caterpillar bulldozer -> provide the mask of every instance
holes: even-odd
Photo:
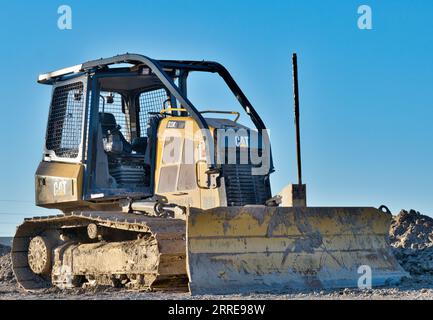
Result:
[[[274,171],[269,137],[265,124],[228,71],[219,63],[206,61],[157,60],[138,54],[126,54],[92,61],[38,76],[38,83],[53,86],[43,156],[35,175],[36,206],[61,210],[61,214],[29,218],[17,227],[12,249],[13,271],[20,286],[29,291],[53,286],[65,288],[100,285],[110,285],[140,290],[188,290],[193,294],[213,293],[270,292],[293,289],[357,287],[360,267],[368,266],[373,286],[395,282],[407,275],[390,252],[387,237],[392,214],[384,207],[308,207],[306,201],[306,186],[302,183],[299,136],[299,106],[296,55],[294,55],[294,91],[298,165],[298,183],[289,185],[276,195],[271,194],[270,176]],[[187,92],[188,76],[194,72],[217,74],[222,78],[241,106],[241,110],[255,127],[251,128],[238,122],[239,111],[200,110],[189,100]]]

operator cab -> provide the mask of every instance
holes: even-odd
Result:
[[[111,194],[116,195],[138,193],[148,195],[152,194],[152,153],[155,148],[150,146],[155,140],[155,134],[160,112],[167,103],[168,96],[165,89],[156,87],[150,88],[144,86],[146,82],[143,78],[143,87],[135,87],[129,88],[115,84],[114,78],[107,77],[100,81],[101,85],[99,94],[97,123],[96,151],[94,155],[96,159],[96,169],[95,178],[91,193],[94,199],[103,194],[105,198]],[[103,87],[107,82],[113,84],[108,87]]]
[[[167,143],[158,141],[160,131],[170,130],[174,122],[164,123],[165,127],[161,130],[160,123],[165,117],[182,118],[183,124],[193,123],[203,134],[203,141],[214,141],[208,126],[242,128],[237,122],[226,119],[212,120],[202,116],[206,111],[199,112],[188,99],[186,85],[189,73],[195,71],[218,73],[224,80],[258,130],[265,130],[264,124],[231,76],[222,66],[214,62],[194,61],[154,60],[141,55],[128,54],[105,59],[96,60],[39,76],[39,82],[54,86],[49,114],[43,160],[36,173],[36,199],[38,205],[67,211],[78,208],[87,208],[94,203],[108,203],[123,199],[141,199],[154,197],[158,190],[156,178],[173,188],[173,193],[187,194],[177,186],[182,179],[181,172],[189,172],[188,180],[197,179],[197,185],[193,189],[201,190],[218,187],[210,182],[225,175],[228,194],[231,188],[240,189],[243,182],[248,189],[248,195],[258,194],[256,184],[265,185],[259,201],[251,196],[251,200],[235,199],[229,203],[238,204],[261,203],[270,196],[269,180],[263,184],[263,177],[248,177],[250,182],[246,183],[239,170],[232,166],[225,169],[216,168],[208,146],[203,148],[204,160],[195,169],[182,167],[182,163],[164,166],[157,157],[159,152],[164,153]],[[198,170],[205,176],[204,183],[199,184]],[[186,202],[191,203],[190,195],[185,195]],[[206,168],[201,171],[197,168],[203,164]],[[227,112],[235,115],[239,112]]]
[[[156,131],[158,123],[161,118],[160,111],[171,105],[173,101],[165,87],[154,74],[143,72],[143,67],[102,68],[90,76],[78,74],[72,77],[56,81],[49,116],[44,161],[79,162],[86,164],[85,183],[87,196],[91,201],[129,196],[135,197],[150,196],[153,192],[152,188],[153,170],[152,166],[155,149]],[[82,126],[88,127],[82,131]]]

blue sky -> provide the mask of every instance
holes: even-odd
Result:
[[[2,4],[0,15],[1,62],[2,66],[0,145],[2,149],[0,160],[0,236],[13,235],[15,226],[26,216],[45,214],[49,211],[34,206],[34,173],[41,158],[51,88],[36,84],[37,74],[93,59],[128,52],[135,52],[162,59],[202,59],[219,61],[228,68],[271,130],[275,166],[277,171],[272,178],[273,193],[296,179],[290,56],[293,51],[298,53],[299,64],[302,142],[304,179],[308,186],[309,206],[371,206],[388,205],[393,212],[413,208],[427,214],[433,214],[433,150],[431,146],[433,135],[433,40],[433,2],[401,0],[317,1],[162,1],[67,1],[9,1]],[[229,108],[236,107],[231,98],[220,95],[209,81],[203,81],[200,92],[191,96],[191,100],[199,107],[207,101]],[[63,4],[71,5],[73,29],[60,31],[57,27],[57,8]],[[372,7],[373,30],[361,30],[357,28],[358,8],[362,3]]]

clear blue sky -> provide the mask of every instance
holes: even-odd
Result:
[[[276,172],[272,178],[273,193],[278,192],[286,183],[296,181],[295,165],[290,54],[297,51],[299,58],[300,93],[304,179],[308,186],[309,204],[313,206],[376,206],[387,204],[394,213],[403,208],[414,208],[426,214],[433,214],[433,125],[433,1],[366,0],[352,1],[193,1],[8,1],[1,4],[0,25],[2,79],[0,88],[2,117],[0,131],[1,156],[0,161],[0,236],[13,235],[15,226],[25,217],[49,212],[34,206],[34,173],[41,156],[51,87],[36,84],[36,77],[40,73],[98,58],[126,52],[138,52],[155,58],[176,59],[203,59],[219,61],[227,67],[243,89],[271,131]],[[65,3],[72,7],[73,30],[60,31],[57,27],[57,7]],[[373,30],[357,29],[358,5],[367,4],[372,8]],[[215,104],[233,104],[215,92],[209,84],[206,89],[191,98],[198,106],[205,98]]]

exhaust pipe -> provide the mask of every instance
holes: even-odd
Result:
[[[292,57],[293,79],[293,86],[294,108],[294,120],[296,135],[296,150],[297,166],[297,170],[298,184],[290,184],[285,187],[278,195],[281,199],[280,205],[284,207],[307,207],[306,196],[306,185],[302,181],[302,167],[301,154],[300,131],[300,123],[299,100],[298,75],[297,58],[296,53],[293,53]]]
[[[293,76],[293,85],[294,107],[295,122],[296,138],[296,147],[297,165],[298,181],[298,185],[302,185],[302,167],[301,156],[300,133],[300,124],[299,117],[300,119],[299,110],[299,98],[298,79],[297,56],[294,52],[292,56]]]

